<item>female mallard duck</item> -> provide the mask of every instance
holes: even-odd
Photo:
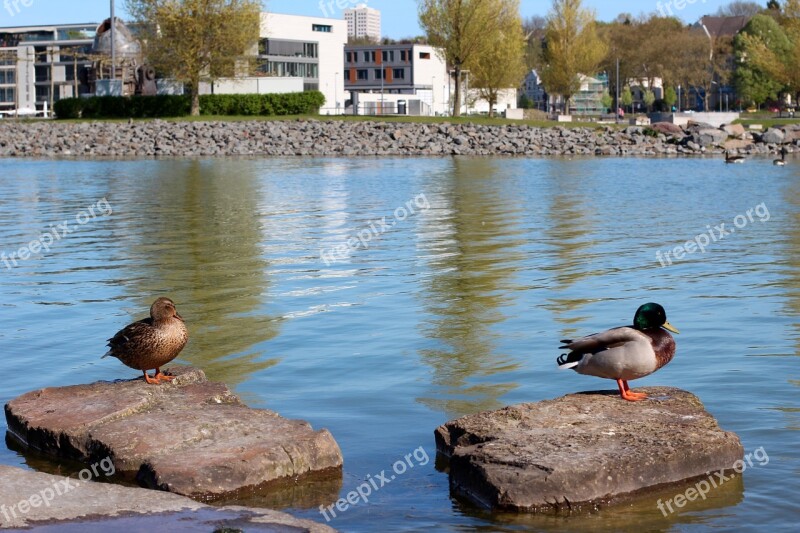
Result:
[[[123,364],[134,369],[143,371],[147,384],[160,384],[162,380],[171,381],[175,378],[162,374],[160,368],[176,358],[188,341],[188,333],[183,320],[177,311],[174,302],[168,298],[159,298],[150,307],[150,317],[126,326],[108,341],[109,351],[103,357],[113,356],[119,359]],[[151,369],[155,369],[155,375],[152,379],[146,372]]]
[[[556,361],[561,369],[573,369],[578,373],[616,380],[623,399],[630,401],[644,400],[647,394],[631,392],[626,381],[647,376],[669,363],[675,354],[676,346],[674,339],[666,330],[679,333],[667,320],[664,308],[660,304],[648,303],[640,307],[635,314],[633,326],[619,327],[575,340],[563,340],[560,349],[570,349],[570,353],[561,355]]]
[[[777,166],[784,166],[787,164],[786,157],[787,153],[787,149],[783,146],[781,149],[781,158],[773,161],[773,164]]]
[[[725,163],[731,164],[734,163],[739,164],[744,163],[746,159],[744,156],[740,156],[738,155],[734,156],[730,155],[729,151],[725,150]]]

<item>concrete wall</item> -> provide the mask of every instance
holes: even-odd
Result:
[[[213,84],[209,83],[200,83],[200,95],[217,94],[268,94],[272,93],[277,94],[299,92],[303,92],[304,88],[303,78],[267,77],[250,77],[246,78],[230,78],[217,80]]]
[[[17,76],[17,109],[36,109],[35,81],[35,72],[34,65],[35,59],[34,48],[31,46],[19,46],[18,51]]]
[[[702,112],[700,113],[652,113],[648,115],[652,122],[670,122],[685,128],[689,121],[700,122],[709,124],[715,127],[719,127],[726,124],[730,124],[741,117],[738,112],[725,112],[727,113],[711,112],[708,113]]]
[[[427,45],[413,45],[413,82],[421,99],[431,106],[435,114],[445,114],[447,110],[447,98],[448,74],[445,61],[437,48]],[[421,53],[430,55],[429,59],[420,58]]]

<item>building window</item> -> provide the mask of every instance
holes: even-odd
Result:
[[[15,84],[15,70],[0,70],[0,84]]]
[[[403,51],[400,51],[400,57],[401,61],[407,61],[407,53],[405,50],[401,50]]]
[[[376,80],[380,80],[383,79],[383,69],[375,69],[375,78]]]
[[[313,24],[311,29],[315,32],[333,33],[332,32],[332,27],[331,25],[327,25]]]
[[[421,59],[429,59],[431,58],[431,54],[428,52],[420,52],[419,57]]]
[[[382,58],[384,62],[393,62],[395,59],[395,55],[394,51],[383,51],[382,54]]]
[[[293,77],[318,78],[318,65],[314,63],[304,63],[282,62],[269,61],[262,66],[261,70],[274,76],[281,77]]]
[[[269,39],[263,39],[259,44],[259,51],[260,55],[288,57],[318,58],[318,43],[306,42],[289,41]]]
[[[369,78],[367,69],[359,69],[357,72],[357,79],[360,80],[368,80]]]
[[[405,69],[399,68],[397,69],[393,69],[393,78],[396,79],[405,79]]]
[[[352,61],[352,53],[350,52],[346,52],[346,61],[347,63],[351,63]]]
[[[374,51],[364,51],[363,53],[364,61],[368,63],[372,62],[372,63],[376,62],[376,52]]]
[[[15,96],[13,88],[0,88],[0,102],[5,103],[15,103]]]

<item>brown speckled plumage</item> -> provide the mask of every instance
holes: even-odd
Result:
[[[112,356],[117,358],[124,364],[134,369],[143,371],[147,383],[159,383],[162,378],[169,381],[171,377],[162,375],[159,368],[175,359],[188,342],[188,332],[182,318],[177,312],[174,302],[168,298],[158,298],[151,307],[149,318],[128,325],[108,341],[109,351],[104,357]],[[156,377],[151,379],[146,372],[151,369],[156,369]]]

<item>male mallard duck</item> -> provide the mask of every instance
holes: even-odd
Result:
[[[616,380],[623,399],[630,401],[644,400],[647,394],[631,392],[626,381],[647,376],[669,363],[675,354],[676,346],[674,339],[665,329],[676,333],[680,332],[667,321],[665,309],[657,303],[648,303],[640,307],[635,314],[633,326],[619,327],[575,340],[563,340],[560,349],[570,349],[570,353],[561,355],[556,361],[561,369],[573,369],[578,373]]]
[[[737,156],[731,156],[729,152],[726,149],[725,154],[725,163],[731,164],[732,163],[736,163],[740,164],[745,162],[746,158],[743,156],[735,155]]]
[[[787,153],[787,149],[783,146],[781,149],[781,158],[773,161],[773,164],[777,166],[784,166],[787,164],[786,157]]]
[[[172,381],[175,377],[162,374],[160,368],[176,358],[188,341],[188,332],[183,320],[177,311],[174,303],[170,298],[157,298],[150,308],[150,317],[128,325],[108,341],[109,351],[103,357],[113,356],[129,367],[143,371],[147,384],[160,384],[161,380]],[[152,379],[146,372],[151,369],[155,369],[155,375]]]

